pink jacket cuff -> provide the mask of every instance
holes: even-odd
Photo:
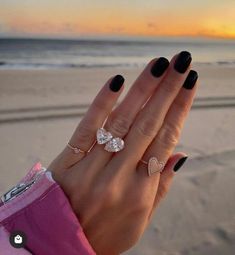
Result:
[[[77,218],[72,209],[67,198],[58,184],[53,179],[50,171],[42,171],[41,163],[36,163],[21,183],[28,183],[36,178],[36,181],[25,191],[12,199],[7,201],[7,196],[4,197],[6,202],[1,204],[0,211],[0,252],[4,251],[4,255],[28,254],[43,255],[62,255],[66,254],[71,255],[93,255],[95,253],[88,241]],[[21,231],[25,233],[27,239],[25,247],[20,249],[12,247],[9,241],[9,235],[15,231]]]

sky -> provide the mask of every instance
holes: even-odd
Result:
[[[235,38],[235,0],[188,0],[183,1],[169,0],[103,0],[0,0],[0,37],[6,37],[10,36],[19,37],[78,37],[101,36],[172,36],[206,37]]]

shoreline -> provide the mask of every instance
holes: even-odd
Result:
[[[72,69],[62,70],[12,70],[8,71],[4,70],[0,70],[0,76],[1,80],[0,87],[0,110],[6,109],[40,107],[43,106],[90,104],[99,90],[109,78],[117,74],[122,74],[125,78],[125,89],[120,99],[124,96],[130,86],[142,70],[141,68],[130,68],[126,69],[118,68],[95,68],[93,69],[85,68],[76,70]],[[235,96],[235,89],[234,78],[235,68],[204,66],[193,65],[193,69],[197,70],[199,74],[199,80],[200,84],[197,95],[197,98],[206,97],[226,97]]]

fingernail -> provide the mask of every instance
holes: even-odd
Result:
[[[116,92],[118,92],[124,83],[125,80],[123,76],[121,75],[116,75],[112,80],[109,86],[111,91]]]
[[[156,77],[160,77],[165,72],[169,65],[169,61],[165,58],[164,57],[160,57],[154,64],[151,69],[151,71],[152,75]]]
[[[188,75],[183,85],[183,86],[185,89],[189,89],[189,90],[193,88],[196,83],[196,82],[198,78],[198,73],[196,71],[192,70],[191,70]]]
[[[177,165],[175,165],[173,170],[176,172],[181,168],[187,159],[188,157],[187,156],[182,158],[175,164]]]
[[[191,54],[190,53],[186,51],[181,51],[183,52],[180,52],[175,62],[174,67],[177,72],[181,73],[185,73],[190,64],[192,60]]]

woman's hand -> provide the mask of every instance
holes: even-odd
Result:
[[[76,154],[72,149],[66,146],[62,153],[52,162],[48,169],[52,171],[55,179],[60,185],[70,200],[71,205],[79,220],[89,241],[97,254],[108,255],[118,254],[132,247],[140,237],[148,224],[154,209],[166,194],[176,170],[182,165],[186,158],[185,154],[179,153],[171,157],[179,138],[185,118],[191,107],[196,90],[195,85],[198,77],[196,71],[190,71],[191,55],[187,52],[181,52],[169,62],[164,58],[155,59],[150,62],[134,83],[124,99],[117,107],[113,108],[124,87],[124,78],[119,75],[111,79],[106,83],[93,102],[85,116],[79,124],[69,143],[73,146],[89,152]],[[115,137],[121,137],[125,142],[124,149],[116,153],[111,153],[105,150],[103,145],[95,143],[97,130],[105,123],[103,127]],[[152,157],[156,157],[159,162],[167,162],[161,174],[157,172],[150,176],[148,174],[148,166],[142,161],[147,162]],[[155,163],[155,168],[161,167]]]

